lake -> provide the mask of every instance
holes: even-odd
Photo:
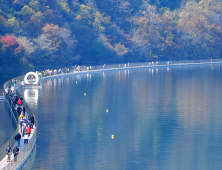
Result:
[[[135,69],[116,71],[110,71],[59,78],[46,80],[42,89],[30,89],[20,90],[36,115],[38,123],[38,133],[35,157],[31,165],[31,169],[89,169],[93,170],[103,169],[110,170],[114,169],[123,170],[136,169],[173,170],[222,169],[222,103],[222,73],[220,64],[213,65],[185,66],[181,66],[154,68]],[[114,138],[110,137],[114,134]]]

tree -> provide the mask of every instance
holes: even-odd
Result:
[[[18,46],[18,42],[17,42],[15,37],[11,36],[4,36],[0,38],[0,40],[4,45],[6,47],[11,49],[11,50],[16,47]]]
[[[22,33],[23,31],[21,28],[21,27],[17,18],[13,17],[10,18],[6,20],[5,21],[5,25],[9,31],[10,32],[18,33]]]
[[[26,5],[31,1],[29,0],[15,0],[14,3],[15,4],[21,5],[22,6]]]
[[[114,50],[117,54],[117,55],[121,57],[125,55],[128,51],[128,48],[125,47],[123,43],[122,46],[119,42],[118,44],[115,44]]]
[[[56,52],[58,49],[57,50],[55,46],[54,48],[52,41],[49,36],[49,35],[43,33],[42,35],[35,39],[34,40],[35,45],[37,46],[37,50],[36,51],[39,55],[40,56],[48,56]]]
[[[27,57],[30,55],[32,55],[36,50],[37,49],[32,40],[31,40],[24,36],[21,36],[17,38],[17,41],[21,44],[22,44],[25,50],[25,53]]]
[[[2,46],[1,51],[2,56],[4,63],[7,63],[9,65],[20,64],[20,58],[23,56],[24,52],[24,47],[23,45],[18,43],[15,37],[10,35],[8,35],[0,38],[1,46]]]

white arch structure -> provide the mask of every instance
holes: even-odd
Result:
[[[39,78],[37,73],[33,72],[29,72],[25,75],[24,80],[25,84],[38,84]],[[27,78],[29,78],[27,77],[31,75],[33,75],[35,77],[35,81],[31,83],[30,83]]]

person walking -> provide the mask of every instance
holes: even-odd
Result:
[[[32,116],[34,115],[30,116],[30,120],[33,125],[34,125],[34,116]]]
[[[22,130],[23,122],[24,124],[23,118],[20,118],[19,121],[20,126],[21,134],[23,134]]]
[[[24,105],[23,107],[22,111],[23,109],[23,113],[25,116],[26,112],[26,107]]]
[[[19,116],[19,119],[22,119],[24,115],[23,114],[22,112]]]
[[[29,137],[27,133],[25,133],[24,138],[24,144],[26,145],[28,142]]]
[[[29,118],[28,121],[28,125],[29,125],[32,130],[33,128],[33,124]]]
[[[20,142],[21,136],[19,132],[15,137],[14,139],[17,141],[17,146],[19,147],[20,146]]]
[[[16,145],[13,150],[14,158],[14,162],[17,162],[17,156],[19,152],[19,149]]]
[[[18,105],[17,110],[18,115],[20,115],[22,110],[22,108],[23,107],[19,106]]]
[[[22,136],[24,136],[24,132],[26,131],[26,124],[23,120],[22,127]]]
[[[7,162],[10,162],[11,152],[12,154],[12,150],[9,145],[8,148],[6,150],[7,156],[8,154]]]
[[[26,127],[26,131],[28,135],[29,136],[30,136],[31,130],[30,126],[28,125],[27,129]]]
[[[22,100],[19,98],[17,102],[17,103],[20,107],[22,104]]]

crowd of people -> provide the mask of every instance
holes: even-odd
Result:
[[[77,66],[73,66],[69,68],[64,67],[66,68],[53,69],[55,70],[51,69],[52,70],[48,69],[43,71],[40,71],[38,74],[39,78],[46,77],[46,76],[50,76],[58,74],[61,74],[72,73],[76,71],[77,72],[89,70],[91,70],[91,66],[81,66],[77,65],[79,66],[75,65]]]
[[[65,66],[65,68],[53,69],[47,69],[43,71],[39,71],[38,73],[38,77],[40,78],[54,75],[59,74],[73,73],[76,72],[87,71],[92,70],[96,68],[97,69],[106,69],[108,68],[106,64],[100,64],[102,65],[92,66],[86,66],[82,65],[84,66],[77,65],[66,68]],[[126,63],[128,64],[117,64],[119,65],[115,68],[126,67],[130,67],[130,63]],[[149,65],[153,65],[155,64],[154,62],[150,62]],[[158,62],[155,63],[158,64]]]
[[[34,123],[34,117],[33,115],[29,116],[27,112],[27,110],[23,100],[23,97],[18,95],[16,95],[14,87],[16,80],[12,80],[11,84],[6,91],[7,92],[13,104],[13,106],[17,112],[19,127],[20,127],[19,130],[18,134],[14,137],[15,141],[17,141],[17,143],[12,150],[10,146],[6,149],[7,159],[8,162],[11,162],[11,155],[13,152],[14,158],[14,162],[18,161],[17,160],[17,156],[19,153],[19,148],[21,139],[24,139],[24,145],[26,145],[27,144],[30,137],[31,131],[33,129]]]

